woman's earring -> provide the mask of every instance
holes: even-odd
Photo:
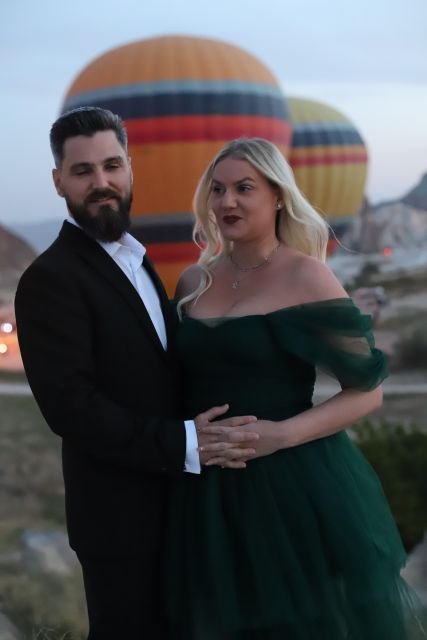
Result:
[[[282,201],[278,201],[276,205],[276,209],[278,210],[282,208],[283,207],[283,203]]]

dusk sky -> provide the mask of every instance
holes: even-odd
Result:
[[[341,111],[353,121],[367,144],[370,159],[367,195],[374,202],[399,197],[415,185],[427,168],[427,0],[360,0],[356,2],[309,0],[219,0],[215,1],[197,0],[146,2],[142,0],[101,1],[76,0],[66,3],[50,0],[19,0],[13,3],[4,3],[0,28],[0,77],[3,150],[1,154],[2,204],[0,224],[65,217],[64,203],[56,195],[51,180],[52,161],[48,141],[49,127],[57,116],[64,96],[73,79],[92,60],[108,50],[132,41],[165,34],[178,34],[215,38],[243,47],[271,69],[286,95],[317,99]]]

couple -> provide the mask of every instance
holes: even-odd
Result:
[[[262,139],[242,139],[227,144],[211,163],[200,181],[195,197],[196,233],[204,245],[199,264],[184,271],[177,286],[177,307],[173,310],[143,246],[128,234],[132,176],[125,129],[119,117],[106,110],[87,107],[65,113],[52,125],[53,179],[58,194],[66,200],[69,216],[55,242],[25,271],[16,293],[16,313],[21,353],[32,391],[49,426],[62,438],[68,533],[82,565],[90,626],[89,639],[252,640],[404,640],[406,605],[410,591],[399,575],[405,555],[376,476],[342,429],[379,406],[386,367],[383,354],[374,348],[368,317],[362,316],[324,263],[328,232],[325,223],[298,191],[291,171],[275,146]],[[311,407],[315,364],[334,373],[343,391],[317,407]]]

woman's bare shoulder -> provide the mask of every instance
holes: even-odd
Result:
[[[292,282],[295,287],[301,295],[302,302],[314,302],[337,298],[348,297],[347,293],[333,272],[327,264],[320,260],[314,257],[295,252],[291,262]]]
[[[175,293],[175,299],[179,300],[188,295],[197,289],[200,283],[201,276],[203,272],[202,268],[197,264],[192,264],[183,271],[179,277]]]

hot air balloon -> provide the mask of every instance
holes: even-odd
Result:
[[[241,136],[266,138],[277,144],[285,155],[289,150],[291,131],[286,101],[273,75],[258,59],[237,47],[218,41],[198,37],[164,36],[131,43],[105,53],[82,70],[67,92],[62,111],[84,105],[101,106],[119,114],[125,120],[134,175],[133,234],[145,243],[170,294],[181,270],[199,255],[191,240],[192,222],[191,201],[198,180],[211,158],[229,140]]]
[[[328,221],[338,236],[342,233],[359,209],[363,199],[367,172],[367,151],[361,136],[353,124],[342,113],[331,107],[316,101],[294,97],[288,99],[293,131],[289,161],[293,169],[298,186],[308,199]]]

